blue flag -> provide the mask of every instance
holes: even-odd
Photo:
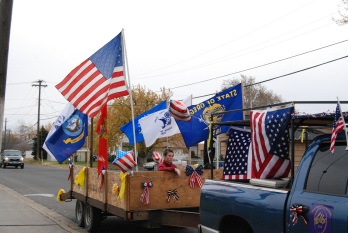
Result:
[[[61,163],[70,157],[74,153],[84,145],[85,139],[88,134],[88,119],[87,115],[83,113],[76,109],[68,119],[62,124],[59,127],[51,136],[51,137],[46,140],[46,145],[47,147],[57,160],[60,164]]]
[[[188,108],[192,117],[191,121],[187,122],[176,120],[187,147],[190,147],[208,139],[209,135],[209,124],[211,113],[216,113],[236,109],[242,109],[242,88],[241,83],[237,85],[229,88],[217,94],[213,97],[196,105],[193,105]],[[232,113],[214,115],[214,123],[221,122],[236,120],[243,120],[243,114],[241,111]],[[229,130],[229,126],[220,126],[218,125],[213,127],[214,132],[214,136],[227,132]]]
[[[144,141],[144,138],[141,132],[141,127],[139,123],[139,119],[146,116],[150,114],[167,108],[165,99],[164,101],[162,101],[162,102],[146,112],[143,113],[134,118],[135,131],[136,137],[136,143],[138,143]],[[134,144],[133,129],[132,125],[132,121],[131,121],[126,124],[120,127],[121,131],[127,136],[129,140],[129,144],[132,145]]]

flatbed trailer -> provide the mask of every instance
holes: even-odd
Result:
[[[91,168],[79,166],[73,166],[70,169],[70,191],[62,193],[58,195],[59,201],[68,201],[72,199],[77,199],[76,203],[75,214],[77,223],[80,227],[84,227],[89,231],[97,230],[102,220],[108,216],[116,216],[127,221],[136,221],[141,223],[143,227],[154,228],[164,226],[193,227],[196,228],[199,223],[200,187],[198,181],[192,177],[185,174],[185,170],[181,168],[181,176],[171,172],[155,171],[141,171],[128,174],[115,171],[106,171],[104,175],[98,175],[97,168]],[[204,170],[203,174],[198,178],[203,185],[205,179],[210,178],[210,171]],[[214,169],[214,177],[220,179],[222,175],[222,169]],[[83,183],[76,185],[75,181],[79,175],[84,177]],[[148,203],[145,198],[141,201],[141,196],[148,191]],[[145,192],[145,185],[149,186]],[[101,186],[102,179],[104,184]]]

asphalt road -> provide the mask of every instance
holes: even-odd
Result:
[[[26,164],[24,169],[8,167],[6,169],[0,168],[0,183],[23,195],[71,220],[75,221],[75,200],[68,202],[60,202],[56,201],[56,197],[58,190],[62,188],[66,191],[69,191],[68,170],[64,169],[47,166],[39,166]],[[198,229],[192,228],[180,228],[168,227],[157,229],[148,229],[140,227],[135,223],[123,220],[117,217],[109,217],[101,223],[101,227],[97,232],[104,233],[109,233],[113,232],[124,233],[132,233],[136,232],[147,233],[196,233]],[[87,232],[82,227],[80,232]]]

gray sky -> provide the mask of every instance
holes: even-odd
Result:
[[[333,22],[332,17],[337,17],[339,0],[296,0],[290,1],[268,0],[233,1],[179,0],[174,1],[136,0],[131,1],[107,0],[96,1],[84,0],[15,0],[13,6],[5,106],[5,116],[8,128],[15,130],[21,120],[30,125],[35,125],[37,121],[37,110],[38,88],[31,86],[39,79],[44,80],[48,86],[42,89],[41,123],[45,124],[54,121],[56,117],[63,109],[67,102],[54,87],[58,83],[74,68],[113,38],[124,28],[129,66],[131,85],[141,85],[154,91],[159,91],[160,87],[173,88],[173,99],[182,99],[191,94],[195,97],[214,93],[220,90],[223,79],[232,79],[242,74],[255,77],[258,82],[283,75],[343,57],[348,56],[348,25],[339,26]],[[348,100],[347,88],[348,80],[348,59],[346,58],[322,66],[262,84],[282,97],[287,101],[318,100]],[[335,110],[335,106],[297,106],[299,110],[306,113],[315,113]],[[256,69],[244,70],[328,46],[345,40],[345,42]],[[213,80],[180,88],[176,87],[209,79]],[[208,97],[193,99],[193,104],[197,104]],[[348,111],[348,106],[342,105],[342,111]],[[223,78],[217,78],[228,74],[234,74]]]

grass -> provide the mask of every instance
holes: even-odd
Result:
[[[42,166],[51,166],[60,168],[64,169],[68,169],[69,167],[69,163],[68,161],[64,161],[64,162],[60,164],[56,161],[49,161],[45,160],[41,161],[42,160],[29,159],[25,159],[24,163],[26,164],[30,164]],[[74,165],[90,167],[90,163],[84,162],[74,162]],[[117,167],[110,163],[108,165],[108,170],[119,170]],[[97,162],[92,162],[92,166],[93,168],[97,168]]]

